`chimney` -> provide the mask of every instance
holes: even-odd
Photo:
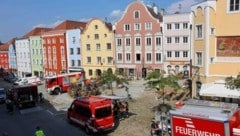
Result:
[[[153,10],[155,14],[158,14],[158,8],[156,4],[154,2],[153,6]]]
[[[162,8],[160,14],[161,12],[162,17],[163,15],[165,11],[166,10]]]

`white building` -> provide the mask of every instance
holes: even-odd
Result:
[[[17,73],[19,78],[23,77],[28,73],[32,73],[31,64],[31,58],[29,44],[29,39],[27,38],[23,38],[25,39],[17,39],[15,42],[16,51],[17,67]]]
[[[167,14],[163,16],[163,35],[164,65],[164,69],[167,73],[171,71],[176,73],[183,72],[184,69],[187,68],[189,69],[191,49],[190,26],[191,28],[190,17],[191,19],[190,13],[177,13],[173,14]]]

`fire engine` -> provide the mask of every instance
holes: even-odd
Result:
[[[174,136],[240,136],[240,111],[238,108],[238,104],[232,103],[215,102],[211,101],[197,100],[191,99],[187,101],[182,104],[184,105],[178,107],[175,109],[170,111],[172,134]]]
[[[85,129],[86,133],[90,134],[91,133],[101,132],[110,130],[114,129],[114,119],[112,107],[112,101],[109,99],[99,96],[91,96],[89,97],[79,97],[74,100],[68,110],[67,115],[68,119],[70,122],[74,122],[76,123]]]
[[[83,73],[81,72],[77,72],[73,73],[70,73],[64,74],[53,76],[47,77],[45,78],[46,80],[45,86],[47,90],[48,93],[51,94],[58,94],[63,92],[67,92],[71,84],[76,84],[81,85],[83,80]]]

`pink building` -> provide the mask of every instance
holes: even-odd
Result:
[[[116,24],[115,29],[115,35],[116,57],[116,67],[119,72],[125,76],[132,78],[143,78],[147,76],[148,71],[155,70],[159,70],[163,68],[163,59],[162,36],[162,30],[161,26],[162,18],[162,14],[158,10],[157,6],[150,7],[146,5],[140,1],[134,1],[128,5],[123,15]]]

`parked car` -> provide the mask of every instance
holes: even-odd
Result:
[[[4,88],[0,88],[0,103],[5,103],[6,97],[6,92]]]

